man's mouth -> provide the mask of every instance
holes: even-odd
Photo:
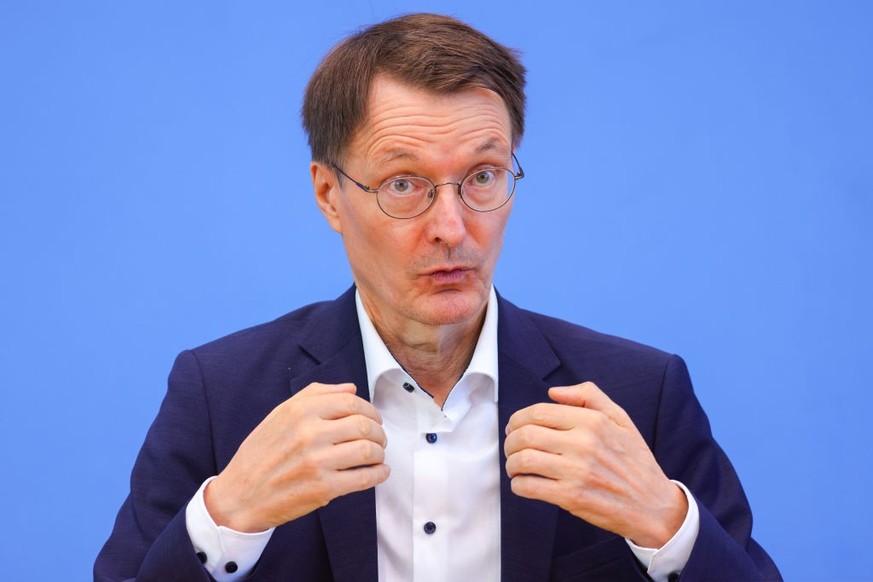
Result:
[[[442,284],[450,284],[462,281],[467,275],[471,273],[473,269],[471,267],[463,266],[453,266],[451,267],[439,268],[430,270],[427,274],[435,283]]]

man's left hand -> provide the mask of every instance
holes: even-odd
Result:
[[[678,531],[688,511],[687,499],[681,489],[667,478],[629,416],[591,381],[574,386],[550,388],[549,397],[556,403],[539,403],[517,411],[510,419],[506,428],[505,452],[507,457],[506,469],[511,479],[512,491],[518,495],[555,504],[581,519],[629,539],[643,547],[660,548]]]

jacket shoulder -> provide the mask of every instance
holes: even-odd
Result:
[[[520,318],[526,320],[532,329],[536,330],[549,345],[556,355],[563,361],[580,361],[604,360],[614,363],[621,364],[640,363],[644,362],[662,366],[674,355],[657,348],[636,341],[602,332],[562,319],[518,307],[509,302],[503,301],[509,320]]]
[[[304,306],[281,316],[271,321],[259,324],[234,332],[191,349],[198,358],[216,355],[251,354],[259,350],[268,349],[273,350],[280,346],[285,345],[297,344],[311,328],[311,324],[331,308],[334,302],[330,301],[323,301]]]

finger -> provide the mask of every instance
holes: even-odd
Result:
[[[351,469],[338,471],[333,475],[332,480],[335,487],[336,494],[334,497],[354,492],[369,489],[387,480],[390,474],[390,466],[383,464],[357,467]]]
[[[531,424],[527,424],[519,427],[511,432],[506,438],[504,444],[504,451],[507,457],[514,453],[524,449],[534,449],[546,452],[558,453],[562,452],[565,447],[564,438],[565,438],[564,431],[560,431],[550,428]]]
[[[366,440],[356,440],[333,445],[322,454],[317,456],[314,462],[328,470],[346,470],[366,466],[382,464],[385,458],[385,449],[372,441]]]
[[[383,420],[373,404],[354,394],[344,393],[327,393],[314,398],[311,402],[313,409],[320,418],[327,420],[333,420],[355,415],[365,416],[380,424]]]
[[[515,412],[510,418],[507,424],[506,431],[507,435],[525,425],[535,425],[560,430],[568,430],[573,428],[584,421],[584,417],[593,412],[584,408],[551,403],[538,403]]]
[[[549,397],[561,404],[579,407],[602,412],[619,425],[625,427],[633,425],[625,411],[613,401],[593,382],[585,382],[574,386],[553,387],[549,389]]]
[[[330,434],[328,436],[328,442],[335,444],[362,439],[371,441],[383,447],[387,446],[387,438],[384,430],[381,424],[369,417],[361,415],[354,415],[331,421],[329,425]]]
[[[506,468],[507,474],[511,478],[521,475],[536,475],[551,479],[557,479],[566,474],[569,469],[568,463],[561,455],[532,449],[524,449],[507,457]]]
[[[356,404],[352,399],[357,398],[355,385],[351,383],[325,384],[313,382],[302,389],[280,405],[274,410],[299,409],[304,406],[307,411],[317,411],[317,415],[321,416],[320,410],[329,416],[335,415],[344,416],[347,414],[340,414],[341,406],[346,405],[349,414],[356,413],[352,407]]]
[[[351,383],[333,384],[324,384],[315,382],[308,385],[275,407],[265,419],[268,423],[274,420],[285,418],[287,414],[292,414],[296,411],[305,410],[313,410],[321,406],[331,398],[341,394],[347,397],[354,397],[356,390],[355,385]]]
[[[556,505],[560,505],[558,501],[563,485],[556,480],[537,475],[527,474],[523,474],[511,478],[510,484],[512,492],[522,497],[544,501]]]

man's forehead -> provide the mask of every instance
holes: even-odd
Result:
[[[371,161],[377,164],[386,164],[397,161],[408,161],[414,163],[422,163],[421,157],[415,150],[401,147],[388,148],[377,155]],[[502,157],[509,157],[511,153],[510,149],[505,142],[492,139],[488,139],[473,149],[471,153],[476,155],[487,153],[492,153],[497,156]]]
[[[380,164],[401,160],[421,162],[421,144],[418,140],[438,142],[452,138],[453,132],[463,134],[465,154],[473,155],[490,153],[496,156],[509,157],[513,140],[509,109],[503,99],[496,93],[488,89],[474,86],[464,87],[452,92],[435,92],[384,76],[378,76],[371,87],[363,122],[349,144],[350,148]]]

